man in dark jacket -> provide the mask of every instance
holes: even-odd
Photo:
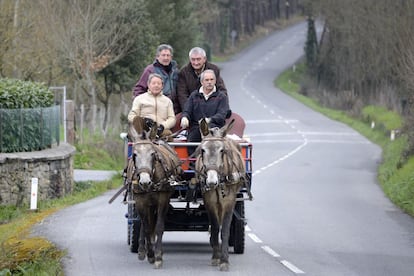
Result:
[[[216,76],[213,70],[207,69],[201,73],[200,78],[201,86],[199,89],[192,92],[185,105],[182,113],[182,117],[180,126],[183,128],[189,128],[187,139],[190,142],[201,142],[201,134],[199,128],[199,121],[203,118],[205,118],[210,128],[216,127],[220,128],[224,126],[229,107],[228,99],[224,92],[217,90],[216,85]]]
[[[133,99],[137,96],[146,93],[148,90],[148,78],[150,74],[155,73],[159,74],[163,79],[164,86],[163,87],[163,94],[171,99],[173,103],[174,107],[174,113],[180,113],[181,109],[178,101],[176,87],[177,89],[178,74],[179,70],[176,62],[173,58],[173,49],[171,45],[166,44],[162,44],[157,47],[156,53],[156,57],[154,62],[146,66],[140,78],[136,84],[133,90]]]
[[[200,75],[204,70],[210,69],[214,71],[216,78],[216,86],[217,90],[221,91],[227,96],[227,90],[223,80],[220,76],[220,72],[219,68],[215,65],[207,61],[206,53],[205,50],[199,47],[195,47],[190,50],[189,55],[190,62],[181,69],[178,75],[177,90],[177,95],[179,103],[181,110],[184,110],[185,103],[192,92],[199,89],[201,85],[200,80]]]

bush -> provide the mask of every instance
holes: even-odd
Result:
[[[49,107],[53,105],[54,94],[49,90],[47,86],[41,83],[30,82],[21,80],[11,79],[3,78],[5,79],[0,79],[0,109],[9,109],[28,108]]]
[[[0,79],[0,152],[18,152],[44,149],[51,146],[53,142],[59,142],[59,107],[52,107],[54,97],[53,93],[43,84],[10,79]]]

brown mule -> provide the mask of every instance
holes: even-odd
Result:
[[[141,220],[140,235],[139,233],[138,259],[143,260],[147,257],[149,263],[154,263],[154,267],[158,268],[162,267],[162,240],[164,229],[165,218],[168,210],[171,196],[175,188],[171,185],[182,173],[180,161],[173,149],[170,149],[168,144],[161,140],[155,141],[157,128],[156,123],[149,129],[145,124],[142,118],[137,117],[133,123],[129,130],[128,136],[133,140],[133,153],[129,163],[127,175],[131,178],[132,189],[136,210]]]
[[[229,271],[229,254],[228,254],[230,230],[231,223],[236,202],[237,195],[244,183],[246,170],[244,160],[241,154],[239,145],[234,141],[226,137],[233,125],[234,121],[220,129],[209,129],[205,119],[200,122],[200,130],[202,134],[202,140],[196,151],[197,158],[195,167],[197,179],[198,179],[204,202],[208,215],[211,227],[210,244],[213,250],[212,261],[212,265],[218,265],[221,271]],[[221,237],[221,245],[220,247],[219,233]]]

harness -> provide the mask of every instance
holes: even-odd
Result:
[[[181,175],[181,161],[173,154],[172,149],[169,149],[167,144],[159,142],[143,141],[138,141],[132,145],[134,146],[140,144],[146,144],[151,146],[151,148],[154,152],[154,157],[152,161],[152,168],[146,167],[136,169],[135,158],[131,158],[129,161],[127,171],[127,181],[132,184],[134,194],[135,193],[142,193],[162,191],[168,191],[172,190],[175,183],[175,176]],[[140,174],[144,172],[148,173],[152,181],[147,185],[143,185],[139,180]]]
[[[205,166],[203,160],[204,157],[202,153],[198,156],[196,164],[196,171],[198,175],[198,180],[201,185],[201,189],[202,193],[219,188],[223,197],[225,197],[225,189],[224,189],[226,185],[234,185],[240,182],[245,182],[246,180],[244,176],[245,172],[244,168],[236,162],[237,158],[233,153],[237,149],[230,144],[231,142],[221,137],[208,137],[203,139],[203,142],[212,142],[217,141],[222,142],[224,146],[224,150],[222,152],[222,160],[223,158],[222,166],[212,165]],[[210,170],[215,170],[218,174],[218,182],[213,186],[211,186],[206,183],[207,173]],[[240,181],[235,181],[232,174],[232,173],[239,173],[240,177]],[[201,147],[201,143],[199,147]]]

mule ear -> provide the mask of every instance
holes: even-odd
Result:
[[[144,119],[142,117],[138,116],[137,116],[133,118],[132,125],[136,132],[137,133],[142,133],[143,131],[143,127]]]
[[[221,128],[220,131],[222,137],[225,137],[227,134],[232,128],[235,122],[235,121],[236,120],[232,119],[229,124],[226,125]]]
[[[154,123],[149,131],[149,138],[150,140],[154,140],[156,138],[157,134],[157,129],[158,127],[156,123]]]
[[[201,118],[199,125],[200,123],[200,131],[203,137],[208,135],[209,133],[209,127],[207,122],[204,117],[202,120]]]
[[[134,123],[131,123],[129,124],[128,137],[130,137],[132,141],[137,141],[139,139],[139,135],[137,131],[135,125],[134,127]]]

